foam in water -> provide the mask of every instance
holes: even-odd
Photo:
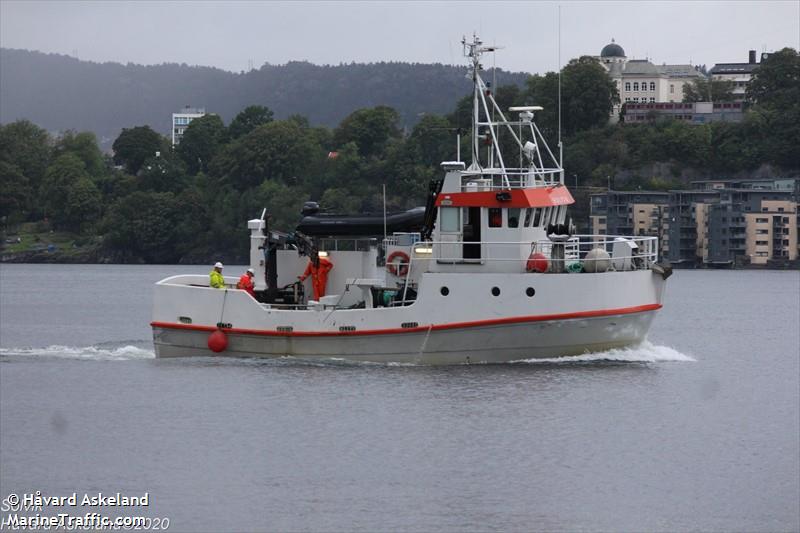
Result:
[[[697,360],[692,357],[682,353],[670,347],[655,345],[648,341],[644,341],[639,346],[589,353],[575,356],[552,358],[539,358],[516,361],[514,363],[540,363],[607,362],[654,363],[665,362],[693,362]]]
[[[537,358],[514,361],[514,363],[533,364],[550,363],[564,364],[575,363],[610,362],[652,363],[665,362],[692,362],[694,358],[669,347],[655,345],[646,340],[640,346],[591,353],[575,356],[551,358]],[[106,346],[72,347],[57,345],[52,345],[44,348],[0,348],[0,357],[14,356],[19,357],[45,357],[90,360],[139,360],[156,358],[153,350],[130,345],[116,346]],[[401,363],[391,362],[385,363],[352,361],[338,358],[334,358],[311,361],[287,357],[272,361],[283,363],[330,365],[417,366],[412,363]]]
[[[42,348],[0,348],[0,357],[12,356],[25,357],[46,357],[70,359],[99,360],[122,360],[153,359],[155,355],[154,351],[130,345],[104,348],[100,346],[74,347],[55,345]]]

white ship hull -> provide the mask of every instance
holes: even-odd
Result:
[[[191,280],[171,278],[157,284],[153,331],[157,357],[220,355],[232,357],[294,357],[306,359],[330,358],[385,363],[452,364],[513,361],[522,359],[560,357],[633,345],[643,342],[656,311],[661,307],[663,277],[648,271],[593,274],[520,274],[515,276],[491,274],[425,274],[418,299],[413,305],[397,308],[290,311],[264,308],[242,291],[206,289],[182,284]],[[222,322],[228,345],[223,352],[215,353],[208,348],[208,337]],[[532,298],[524,292],[529,285],[536,289]],[[492,287],[500,287],[500,296],[491,296]],[[440,294],[444,283],[450,291],[446,297]],[[181,323],[177,317],[191,318],[192,324]]]
[[[533,120],[541,106],[510,107],[508,119],[480,74],[482,54],[495,51],[476,36],[462,42],[473,82],[472,154],[469,166],[459,158],[441,163],[445,178],[431,181],[426,206],[417,223],[412,212],[380,220],[364,215],[352,217],[321,213],[313,201],[303,206],[303,217],[292,235],[270,230],[265,208],[260,219],[248,220],[253,297],[241,290],[209,288],[210,279],[203,276],[178,276],[156,283],[152,328],[158,357],[201,356],[331,358],[387,363],[456,364],[559,357],[638,344],[644,340],[656,311],[661,307],[664,284],[672,269],[657,263],[657,236],[577,235],[567,219],[567,206],[575,202],[565,185],[561,154],[556,157]],[[516,145],[513,149],[497,141],[501,132]],[[313,301],[306,273],[316,281]],[[307,281],[302,291],[297,278]],[[394,229],[387,235],[390,218]],[[385,237],[379,247],[376,237]]]

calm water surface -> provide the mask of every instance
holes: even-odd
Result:
[[[133,512],[101,508],[101,513],[170,517],[170,531],[349,531],[598,530],[799,531],[800,519],[800,275],[796,272],[678,271],[670,280],[664,309],[657,318],[648,342],[640,348],[588,355],[577,361],[446,367],[417,367],[218,359],[154,360],[149,328],[152,283],[172,273],[207,273],[208,267],[135,266],[0,265],[0,498],[38,490],[47,495],[97,493],[150,494],[150,506]]]

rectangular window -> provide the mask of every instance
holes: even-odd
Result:
[[[525,218],[523,227],[529,227],[531,223],[532,219],[533,212],[533,208],[527,208],[525,214]]]
[[[656,87],[655,82],[650,82],[650,91],[655,91],[656,89]]]
[[[538,227],[540,224],[542,212],[542,208],[534,208],[534,214],[533,227]]]
[[[670,93],[674,93],[674,85],[672,84],[670,84]]]
[[[756,218],[756,222],[759,223],[767,223],[768,221],[768,219],[766,218]]]
[[[625,85],[625,89],[626,91],[630,91],[631,90],[631,86],[630,82],[626,82]]]
[[[444,207],[440,208],[441,226],[441,232],[457,232],[461,229],[460,218],[460,208]]]
[[[507,208],[508,226],[510,228],[515,228],[519,227],[519,221],[521,212],[521,208]]]
[[[544,207],[546,208],[542,208],[542,216],[541,223],[542,227],[546,227],[549,224],[551,209],[550,207]]]
[[[551,210],[551,219],[550,223],[553,224],[557,224],[558,222],[559,217],[560,213],[560,207],[553,207]]]
[[[498,227],[502,227],[502,210],[499,208],[489,208],[488,212],[489,216],[489,227],[497,228]]]
[[[656,99],[655,101],[655,97],[650,97],[650,101],[651,103],[655,103]]]
[[[634,82],[633,85],[633,89],[634,91],[638,91],[639,89],[639,84],[638,82]]]

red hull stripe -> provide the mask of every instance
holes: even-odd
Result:
[[[436,206],[469,207],[516,207],[520,208],[533,207],[543,207],[573,204],[574,200],[567,188],[562,186],[555,186],[543,188],[525,189],[514,189],[499,191],[493,191],[445,193],[439,193],[436,202]],[[505,201],[498,201],[497,197],[500,192],[508,195],[509,199]]]
[[[348,331],[288,331],[261,330],[238,328],[224,328],[225,332],[247,335],[290,337],[350,336],[398,334],[417,332],[470,328],[509,324],[602,317],[631,314],[657,310],[661,308],[661,304],[649,304],[624,308],[544,315],[513,317],[498,319],[450,323],[408,328],[396,328]],[[164,322],[150,322],[153,328],[186,330],[211,332],[218,329],[214,326],[195,325]]]

